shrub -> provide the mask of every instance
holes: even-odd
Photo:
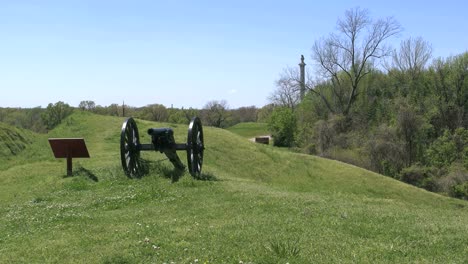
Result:
[[[314,133],[316,138],[316,145],[318,150],[321,155],[324,155],[328,149],[332,146],[335,133],[333,130],[326,121],[322,120],[320,120],[315,123],[314,129]]]
[[[464,168],[462,164],[455,162],[450,168],[448,173],[444,176],[437,179],[435,183],[437,188],[437,191],[445,193],[453,197],[459,197],[456,195],[460,195],[460,191],[465,187],[457,187],[455,186],[467,184],[465,183],[468,182],[468,171]]]
[[[330,115],[328,121],[328,122],[333,130],[338,134],[348,132],[351,126],[351,119],[342,115]]]
[[[464,148],[463,153],[463,162],[465,169],[468,169],[468,146]]]
[[[468,200],[468,181],[454,186],[453,185],[452,192],[453,196],[457,198]]]
[[[366,147],[368,150],[370,160],[370,164],[373,170],[385,175],[394,177],[398,176],[398,174],[404,166],[406,158],[403,144],[398,138],[395,129],[386,125],[381,125],[374,134],[372,138],[368,142]]]
[[[445,130],[442,136],[435,140],[430,146],[426,152],[426,158],[428,163],[439,168],[448,167],[455,161],[458,160],[463,161],[468,167],[468,163],[466,155],[468,152],[468,130],[462,128],[458,128],[452,134],[449,130]]]
[[[268,127],[274,139],[274,145],[276,146],[291,147],[294,143],[295,136],[297,128],[296,125],[296,119],[294,114],[291,109],[282,107],[275,109],[272,113],[268,123]]]
[[[432,191],[436,190],[435,189],[434,178],[433,180],[434,175],[432,169],[427,167],[422,166],[418,164],[408,167],[403,169],[399,175],[399,179],[404,182]]]
[[[316,155],[317,153],[316,145],[312,143],[310,144],[309,144],[303,148],[303,152],[310,155]]]

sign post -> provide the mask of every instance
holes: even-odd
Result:
[[[55,158],[67,158],[67,176],[72,176],[72,158],[89,158],[90,156],[83,138],[51,138],[47,141],[49,141],[51,147],[54,154]]]

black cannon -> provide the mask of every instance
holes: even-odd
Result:
[[[191,175],[196,178],[200,176],[203,162],[204,142],[202,125],[199,117],[194,117],[189,124],[187,139],[187,143],[176,143],[174,137],[174,131],[170,128],[151,128],[146,132],[152,137],[151,144],[141,144],[139,140],[139,134],[137,126],[133,118],[131,117],[123,122],[121,133],[120,147],[122,167],[125,173],[128,177],[137,177],[141,176],[141,170],[142,166],[140,158],[140,151],[158,151],[165,154],[176,169],[184,170],[185,166],[181,161],[176,152],[181,150],[186,151],[187,155],[188,170]]]

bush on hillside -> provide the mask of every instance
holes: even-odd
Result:
[[[296,130],[297,130],[296,125],[296,119],[294,114],[291,109],[282,107],[275,109],[272,113],[269,120],[268,124],[268,128],[270,131],[274,140],[274,145],[277,146],[289,147],[293,146],[295,138]]]
[[[468,165],[466,154],[468,153],[468,130],[461,128],[457,128],[453,133],[448,130],[444,131],[443,135],[436,139],[430,146],[426,152],[426,158],[429,164],[441,168],[448,167],[457,160],[459,160]]]
[[[453,196],[457,198],[468,200],[468,181],[454,186],[453,185],[452,192]]]
[[[428,167],[423,166],[419,164],[416,164],[409,167],[405,168],[400,172],[399,179],[402,181],[427,190],[431,191],[435,191],[436,188],[434,179],[435,177],[433,169]]]
[[[383,123],[377,130],[367,144],[368,151],[370,160],[370,164],[373,170],[385,175],[393,177],[397,177],[399,173],[404,166],[406,158],[403,143],[399,140],[395,129],[384,124]]]
[[[326,121],[322,120],[320,120],[315,123],[314,129],[316,141],[316,146],[319,153],[323,156],[330,147],[332,147],[334,136],[335,134],[333,130]]]
[[[445,193],[453,197],[457,197],[457,195],[460,195],[460,189],[465,187],[457,187],[456,191],[456,186],[460,185],[464,185],[468,180],[468,170],[464,168],[464,166],[460,163],[456,162],[451,165],[447,174],[437,179],[435,183],[436,183],[437,191]]]

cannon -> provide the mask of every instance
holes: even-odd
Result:
[[[120,145],[121,161],[124,172],[128,177],[132,178],[141,176],[142,172],[142,166],[140,156],[140,151],[158,151],[165,154],[166,156],[176,169],[184,170],[185,166],[177,155],[177,151],[186,151],[188,168],[189,172],[194,178],[198,178],[201,173],[203,162],[204,142],[202,125],[199,117],[194,117],[191,121],[188,128],[187,143],[176,143],[174,137],[174,131],[170,128],[151,128],[146,131],[151,137],[151,144],[141,144],[139,138],[139,132],[135,121],[131,116],[123,123],[121,131]]]

